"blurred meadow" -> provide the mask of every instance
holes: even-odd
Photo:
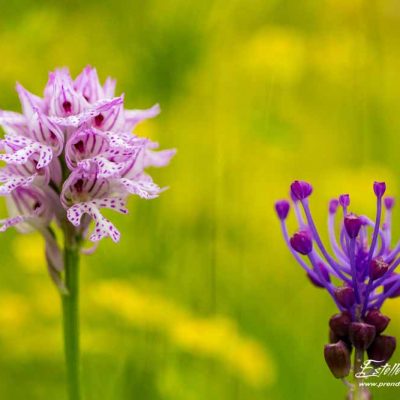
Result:
[[[83,256],[81,286],[83,369],[85,400],[139,399],[144,400],[312,400],[345,398],[345,387],[331,375],[323,360],[323,345],[327,342],[328,320],[336,309],[326,293],[312,287],[283,244],[273,206],[275,199],[286,197],[291,180],[307,179],[315,185],[311,203],[318,225],[325,234],[328,199],[344,192],[351,193],[353,210],[374,215],[373,180],[387,180],[390,194],[399,194],[400,174],[399,150],[400,104],[400,3],[395,0],[266,0],[196,1],[173,0],[123,1],[0,1],[0,109],[20,110],[14,82],[20,81],[27,89],[40,94],[50,69],[68,65],[75,76],[87,63],[96,66],[102,80],[108,75],[118,78],[117,92],[125,92],[127,108],[146,108],[159,101],[162,115],[139,126],[137,133],[160,141],[162,148],[176,147],[179,152],[168,168],[152,171],[157,183],[171,187],[157,200],[130,199],[129,216],[111,216],[123,234],[120,245],[104,239],[94,256]],[[47,275],[41,238],[34,234],[23,236],[11,230],[1,235],[0,304],[0,399],[65,399],[59,298]],[[388,334],[400,336],[400,300],[391,300],[385,307],[392,319]],[[376,399],[399,399],[398,387],[375,391]],[[394,210],[394,234],[400,234],[400,210]],[[7,214],[1,201],[0,218]],[[400,350],[392,358],[400,363]]]

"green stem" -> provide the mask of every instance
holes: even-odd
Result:
[[[363,400],[367,398],[365,397],[368,392],[361,387],[359,383],[363,380],[361,379],[356,377],[356,375],[361,369],[362,363],[363,365],[364,352],[363,350],[355,349],[354,358],[354,387],[352,400]]]
[[[65,245],[64,252],[65,274],[65,283],[68,293],[62,296],[63,320],[64,343],[67,378],[67,387],[69,400],[81,400],[80,387],[80,357],[79,334],[79,247],[65,231]]]

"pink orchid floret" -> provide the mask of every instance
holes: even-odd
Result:
[[[36,96],[17,84],[17,90],[22,106],[22,114],[8,111],[0,111],[0,124],[5,132],[4,139],[0,141],[0,158],[6,165],[0,169],[0,195],[6,196],[9,213],[9,218],[1,220],[0,232],[14,226],[23,232],[38,229],[46,239],[48,257],[53,258],[52,265],[57,264],[54,237],[51,226],[54,222],[61,225],[68,220],[80,236],[96,242],[108,236],[116,243],[120,238],[119,230],[100,213],[103,208],[114,210],[120,213],[128,213],[125,205],[127,196],[134,194],[146,199],[156,198],[163,191],[144,170],[148,167],[162,167],[168,164],[176,150],[154,151],[159,145],[147,139],[141,138],[132,133],[137,124],[146,119],[154,117],[160,112],[158,104],[146,110],[125,110],[123,96],[115,97],[115,80],[108,78],[101,86],[95,69],[88,65],[74,81],[66,68],[51,72],[42,97]],[[92,219],[95,225],[92,232],[88,232]]]

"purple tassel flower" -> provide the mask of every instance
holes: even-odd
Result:
[[[315,286],[325,289],[336,305],[340,313],[333,316],[330,320],[330,333],[331,343],[336,343],[342,352],[335,362],[336,352],[329,352],[328,366],[331,370],[340,369],[348,374],[350,370],[344,363],[346,350],[343,346],[345,342],[349,351],[355,347],[355,357],[354,372],[358,369],[365,350],[370,354],[384,354],[385,362],[389,359],[395,349],[395,338],[381,335],[391,320],[380,312],[381,307],[388,298],[400,296],[400,275],[395,272],[400,262],[400,241],[393,246],[391,242],[391,215],[395,200],[390,197],[383,198],[386,188],[385,182],[375,182],[373,186],[377,206],[374,221],[367,217],[349,212],[350,197],[347,193],[330,201],[328,209],[328,226],[330,251],[322,241],[313,219],[309,205],[309,198],[313,190],[309,182],[295,181],[291,186],[291,196],[299,229],[290,237],[286,223],[290,207],[289,202],[285,200],[279,201],[274,205],[279,218],[284,239],[290,251]],[[387,341],[391,348],[386,351],[382,348]],[[336,222],[336,217],[340,209],[340,220]],[[344,377],[334,371],[336,377]],[[354,390],[358,384],[356,379]]]
[[[114,96],[116,80],[107,78],[103,86],[99,81],[96,70],[88,65],[76,79],[72,79],[67,69],[58,69],[50,74],[42,97],[32,94],[17,83],[17,89],[23,112],[0,111],[0,124],[5,132],[4,139],[0,140],[0,160],[5,164],[0,170],[0,194],[6,198],[9,214],[8,218],[0,219],[0,232],[15,226],[21,233],[36,230],[43,235],[46,245],[45,249],[49,272],[62,294],[64,315],[64,326],[69,398],[80,399],[78,364],[79,349],[78,342],[78,261],[83,242],[87,239],[95,243],[108,236],[116,243],[120,240],[120,232],[101,212],[106,208],[126,215],[126,200],[129,195],[136,195],[145,199],[155,199],[165,189],[158,186],[146,172],[147,167],[162,167],[168,165],[176,150],[155,151],[159,144],[132,134],[137,124],[146,119],[155,117],[160,111],[158,104],[146,110],[127,110],[124,106],[124,96]],[[60,246],[54,230],[56,226],[63,232],[64,246]]]

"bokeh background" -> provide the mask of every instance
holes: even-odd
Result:
[[[156,181],[171,188],[155,201],[131,199],[129,216],[112,216],[123,235],[119,246],[105,239],[95,254],[82,260],[82,331],[84,392],[87,400],[139,399],[144,400],[235,400],[344,399],[345,387],[331,376],[323,361],[323,346],[327,340],[327,321],[336,310],[327,294],[311,286],[283,244],[273,209],[273,200],[287,196],[289,183],[296,178],[311,180],[315,188],[311,202],[318,225],[325,235],[327,201],[334,195],[351,192],[353,210],[374,215],[373,179],[386,180],[391,194],[397,194],[400,181],[399,145],[400,109],[400,3],[395,0],[229,0],[68,1],[1,1],[0,25],[0,108],[18,110],[19,104],[14,88],[16,80],[34,92],[41,93],[49,70],[68,65],[75,76],[87,63],[96,66],[103,80],[108,74],[118,78],[118,90],[125,93],[128,108],[145,108],[159,101],[163,111],[159,117],[141,125],[137,133],[160,141],[164,148],[177,147],[179,153],[167,169],[153,171]],[[22,236],[11,230],[0,237],[0,399],[65,399],[59,298],[47,276],[40,236]],[[400,336],[400,301],[392,300],[384,309],[393,318],[388,332]],[[376,399],[399,399],[399,388],[376,390]],[[400,212],[395,211],[395,238],[400,232]],[[0,216],[7,215],[3,202]],[[392,359],[400,362],[400,351]]]

